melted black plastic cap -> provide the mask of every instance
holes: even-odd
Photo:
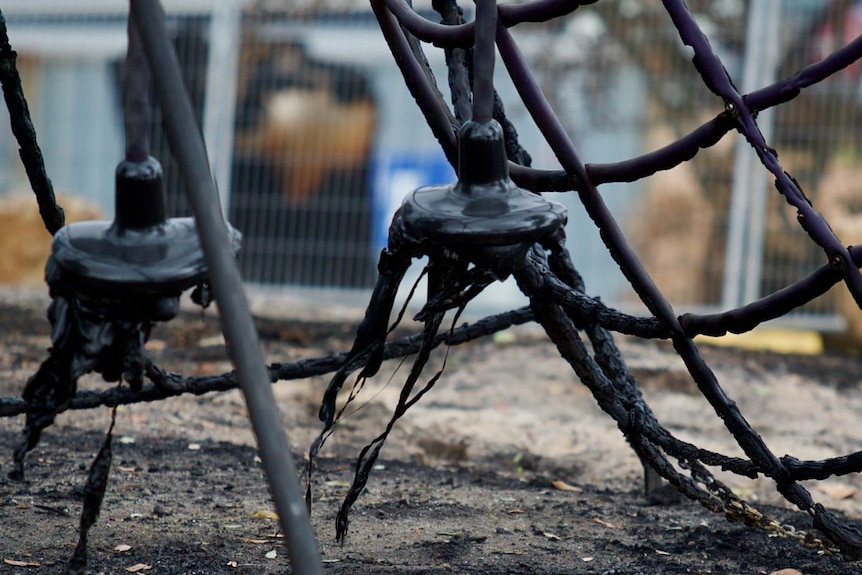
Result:
[[[123,161],[118,165],[115,175],[115,225],[118,230],[142,230],[162,225],[166,222],[165,201],[162,166],[154,157],[148,157],[144,162]]]
[[[509,179],[508,165],[505,148],[505,142],[502,128],[498,122],[494,120],[480,123],[470,121],[466,122],[461,129],[459,142],[458,169],[460,181],[464,184],[485,184]]]

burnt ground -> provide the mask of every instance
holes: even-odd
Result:
[[[442,382],[396,429],[353,512],[350,531],[343,546],[334,541],[334,518],[352,475],[353,459],[361,446],[383,428],[402,374],[388,383],[387,374],[330,441],[313,476],[313,519],[327,573],[470,574],[770,574],[787,568],[818,575],[862,573],[862,566],[761,530],[730,522],[692,502],[652,506],[641,497],[639,466],[616,431],[537,332],[528,328],[452,348]],[[120,408],[114,440],[114,462],[101,518],[90,534],[91,573],[216,574],[286,573],[289,568],[238,392],[194,396]],[[789,356],[706,347],[704,355],[776,452],[817,458],[854,451],[860,433],[856,416],[862,403],[862,360],[844,356]],[[28,459],[26,482],[7,481],[8,459],[0,459],[0,572],[59,573],[74,547],[86,471],[102,440],[110,412],[104,408],[63,414]],[[733,452],[733,442],[723,436],[721,425],[686,379],[666,345],[623,340],[622,346],[652,405],[673,431],[708,448]],[[189,375],[219,373],[229,368],[215,315],[208,312],[206,322],[191,312],[155,332],[150,348],[160,366]],[[0,305],[0,396],[14,396],[44,356],[48,330],[41,304]],[[267,360],[290,361],[348,349],[354,321],[269,319],[259,321]],[[306,447],[320,429],[315,414],[326,377],[276,384],[275,390],[300,467]],[[808,517],[786,506],[768,481],[727,480],[759,509],[798,529],[810,529]],[[853,476],[811,487],[814,497],[858,525],[862,516],[862,482]],[[22,417],[0,419],[0,446],[7,455],[17,443]],[[94,378],[82,381],[83,388],[102,389],[107,385]]]

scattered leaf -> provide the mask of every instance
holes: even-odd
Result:
[[[198,371],[200,375],[214,375],[220,371],[220,367],[218,363],[203,361],[198,366]]]
[[[12,566],[21,567],[31,567],[40,566],[40,563],[33,561],[23,561],[15,560],[4,558],[3,560],[5,564]]]
[[[605,521],[595,516],[592,520],[593,522],[605,527],[612,529],[616,529],[619,527],[614,524],[610,522]]]
[[[277,520],[279,519],[278,514],[271,510],[260,510],[252,513],[252,518],[257,519],[266,519]]]
[[[326,480],[325,485],[331,487],[349,487],[350,483],[346,481],[342,480],[330,480],[332,481],[327,481]]]
[[[546,538],[550,540],[559,541],[563,539],[560,536],[555,534],[551,532],[543,532],[542,535]]]
[[[137,468],[133,466],[116,466],[115,468],[120,471],[130,473],[135,473],[137,470]]]
[[[197,451],[201,449],[201,445],[197,443],[189,443],[187,447],[187,449],[193,451]]]
[[[268,540],[264,539],[255,539],[243,537],[240,537],[241,541],[246,542],[244,543],[259,544],[264,544],[268,542]]]
[[[236,561],[230,560],[232,561],[228,561],[226,565],[230,567],[238,567],[238,562]]]
[[[771,573],[768,575],[804,575],[801,571],[791,568],[782,569]]]
[[[493,343],[499,346],[509,345],[516,342],[516,337],[512,330],[503,330],[495,333],[492,337]]]
[[[120,553],[129,551],[131,548],[131,546],[127,544],[119,544],[113,548],[115,552],[120,552]]]
[[[140,563],[136,563],[138,564],[133,565],[124,569],[128,572],[136,573],[143,571],[151,570],[152,566],[148,564]]]
[[[662,550],[656,549],[656,554],[666,556],[670,556],[671,554],[672,553],[668,552]]]
[[[508,515],[509,514],[522,514],[526,511],[522,508],[512,508],[507,510]]]
[[[753,389],[755,393],[758,397],[770,397],[773,393],[770,387],[766,385],[753,385]]]
[[[594,560],[594,557],[588,556],[590,557],[583,557],[580,559],[584,562],[590,562]]]
[[[224,337],[221,333],[217,335],[209,336],[201,338],[197,343],[197,346],[202,347],[225,346],[226,344]]]
[[[553,480],[551,483],[555,489],[562,491],[575,492],[582,492],[582,489],[579,487],[571,485],[561,480]]]
[[[277,556],[277,551],[275,550],[271,550],[265,554],[265,557],[268,559],[275,559]]]
[[[149,339],[146,345],[149,350],[156,350],[160,351],[167,348],[167,343],[165,340],[157,339]]]
[[[341,559],[323,559],[322,562],[323,563],[325,564],[330,563],[337,563],[341,561]]]
[[[123,436],[119,438],[119,442],[122,444],[134,444],[135,442],[135,438],[130,436]]]
[[[857,492],[857,488],[845,483],[834,483],[832,484],[824,484],[818,486],[820,490],[830,498],[839,499],[847,499],[853,497]]]

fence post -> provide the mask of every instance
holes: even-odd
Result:
[[[206,86],[202,130],[213,169],[213,174],[219,191],[223,214],[228,214],[230,202],[230,191],[239,59],[239,53],[241,46],[242,0],[224,0],[213,3],[210,15],[209,38],[209,46],[206,73]]]
[[[722,295],[722,309],[737,307],[758,297],[763,255],[763,243],[768,175],[756,160],[755,153],[743,139],[738,138],[735,144],[735,152]],[[745,94],[768,84],[773,80],[777,66],[780,16],[781,7],[779,0],[752,0],[749,8],[743,64],[742,89]],[[773,112],[771,108],[762,111],[758,116],[758,124],[764,137],[768,139],[772,130]]]

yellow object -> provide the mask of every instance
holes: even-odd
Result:
[[[695,342],[725,347],[735,347],[750,350],[760,350],[791,354],[802,354],[813,355],[822,353],[824,348],[822,338],[819,333],[812,331],[781,329],[757,329],[743,334],[728,334],[721,337],[699,336],[695,337]]]

